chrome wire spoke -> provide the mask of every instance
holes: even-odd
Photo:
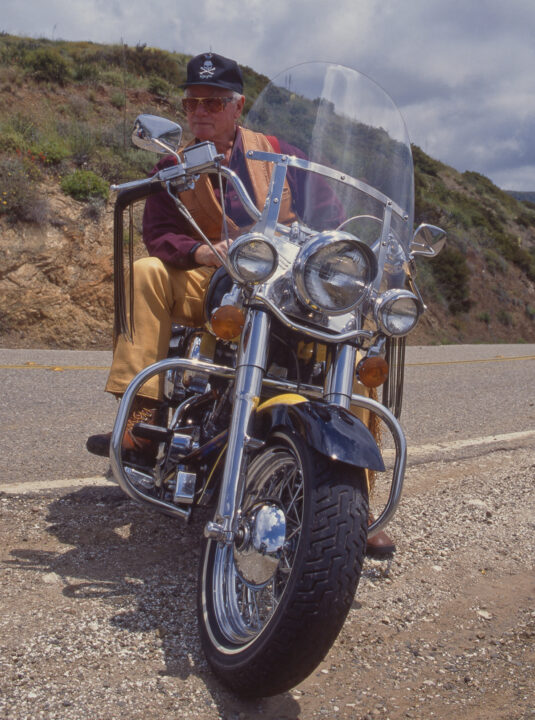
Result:
[[[301,532],[302,528],[301,524],[295,526],[293,530],[288,534],[286,542],[287,541],[288,542],[294,538],[297,534]]]
[[[284,506],[284,509],[287,517],[292,512],[294,512],[298,522],[300,518],[299,513],[296,507],[297,500],[302,500],[303,479],[301,481],[295,491],[291,499],[289,504]]]
[[[256,618],[256,623],[254,623],[255,627],[257,628],[261,628],[262,626],[261,618],[260,613],[257,602],[257,593],[253,591],[252,594],[251,592],[253,602],[252,603],[253,608],[254,606],[254,611]],[[253,625],[253,622],[250,623]]]
[[[287,587],[292,570],[302,525],[302,515],[304,508],[304,485],[302,469],[296,456],[286,445],[274,445],[253,459],[248,469],[247,486],[245,493],[246,501],[242,509],[242,517],[247,521],[248,514],[260,504],[271,504],[280,508],[284,514],[286,525],[286,533],[278,564],[271,579],[264,584],[257,585],[242,576],[236,565],[235,549],[228,548],[216,553],[219,570],[215,571],[225,581],[221,592],[215,594],[214,603],[220,631],[233,643],[245,644],[256,638],[265,628],[273,616]]]
[[[294,462],[293,464],[289,464],[286,470],[285,477],[282,478],[282,483],[279,490],[277,495],[281,501],[282,497],[284,491],[288,488],[289,484],[295,477],[299,470]]]

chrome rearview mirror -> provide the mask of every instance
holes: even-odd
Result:
[[[421,224],[417,229],[414,234],[410,249],[410,256],[420,255],[432,257],[438,255],[443,248],[447,237],[445,231],[438,227],[428,224]]]
[[[182,136],[182,127],[176,123],[156,115],[142,114],[136,118],[132,135],[132,143],[143,149],[158,153],[166,153],[170,152],[175,154],[180,144]]]

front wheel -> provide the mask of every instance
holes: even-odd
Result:
[[[239,533],[233,545],[224,545],[213,540],[205,541],[201,563],[198,604],[202,644],[210,665],[223,682],[240,695],[252,697],[268,696],[286,691],[306,678],[322,660],[337,637],[351,605],[361,573],[367,534],[368,501],[364,471],[330,460],[311,449],[296,435],[285,429],[273,434],[267,445],[249,461]]]

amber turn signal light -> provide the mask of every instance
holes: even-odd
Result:
[[[239,337],[245,324],[245,317],[242,309],[232,305],[222,305],[213,312],[210,323],[213,333],[218,337],[223,340],[231,341]]]
[[[361,383],[367,387],[374,388],[383,384],[386,380],[388,376],[389,368],[387,363],[383,357],[378,356],[374,356],[363,359],[357,366],[357,376]]]

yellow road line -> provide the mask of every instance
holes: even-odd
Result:
[[[60,371],[75,370],[109,370],[109,366],[78,366],[74,365],[70,366],[44,365],[31,362],[28,362],[23,364],[6,364],[0,365],[0,369],[19,369],[42,370],[48,370],[60,372]]]
[[[535,355],[529,355],[527,356],[517,356],[511,357],[501,356],[490,358],[471,359],[463,360],[441,361],[417,362],[407,362],[405,366],[415,367],[419,366],[436,365],[468,364],[473,364],[491,362],[500,362],[518,360],[535,360]]]
[[[460,360],[440,361],[406,362],[407,367],[464,364],[473,364],[491,362],[500,362],[530,360],[535,360],[535,355],[529,355],[525,356],[514,356],[510,357],[502,356],[487,358]],[[109,366],[61,365],[46,365],[29,361],[22,364],[0,364],[0,369],[19,369],[42,370],[47,370],[59,372],[73,370],[90,370],[92,371],[109,370]]]

